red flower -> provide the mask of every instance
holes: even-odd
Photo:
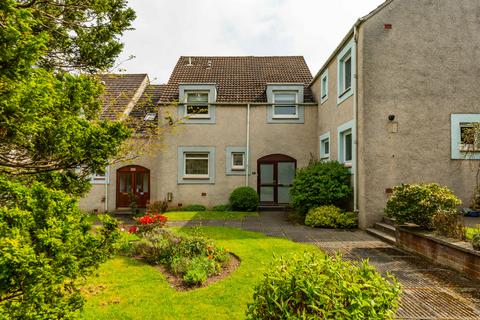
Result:
[[[129,229],[129,233],[136,233],[138,231],[138,227],[134,226],[131,226]]]

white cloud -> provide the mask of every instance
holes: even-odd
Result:
[[[351,27],[356,19],[367,14],[384,0],[337,0],[333,1],[319,0],[204,0],[200,1],[188,0],[162,1],[131,0],[130,5],[137,11],[137,19],[134,23],[135,30],[126,33],[122,39],[125,44],[125,49],[119,60],[120,62],[130,55],[135,55],[136,59],[125,63],[121,66],[131,73],[147,73],[155,83],[166,83],[179,56],[200,55],[304,55],[313,75],[315,74]]]

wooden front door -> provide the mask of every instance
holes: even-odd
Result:
[[[257,162],[258,173],[257,184],[257,188],[261,204],[286,204],[290,203],[290,197],[289,193],[290,189],[293,184],[293,180],[295,176],[296,166],[296,160],[288,156],[280,154],[274,154],[258,159]]]
[[[121,168],[117,170],[117,192],[116,203],[117,207],[129,207],[134,200],[139,208],[145,208],[150,199],[150,171],[142,166],[129,165]]]

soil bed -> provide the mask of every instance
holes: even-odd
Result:
[[[209,277],[207,279],[202,285],[193,286],[189,286],[184,283],[182,277],[175,275],[169,271],[167,267],[163,265],[155,266],[165,275],[166,279],[170,286],[178,291],[186,291],[193,290],[199,288],[208,286],[223,279],[227,277],[240,266],[241,261],[239,257],[234,254],[230,253],[230,257],[227,262],[222,268],[220,274]]]

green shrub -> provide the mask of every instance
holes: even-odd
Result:
[[[115,249],[117,253],[121,255],[130,256],[134,253],[135,249],[134,242],[139,240],[139,238],[134,234],[124,231],[119,233],[121,234],[120,235],[115,244]]]
[[[296,176],[294,180],[293,185],[290,191],[292,203],[292,206],[301,214],[305,216],[310,209],[316,207],[325,205],[338,204],[342,201],[346,200],[351,194],[352,190],[350,186],[350,172],[345,166],[335,161],[327,162],[315,162],[307,167],[297,170]]]
[[[339,208],[332,205],[327,206],[323,206],[316,208],[310,209],[305,219],[305,224],[312,227],[336,228],[343,229],[349,229],[357,227],[357,218],[355,214],[351,212],[344,212]]]
[[[435,233],[439,234],[439,235],[451,238],[462,240],[466,240],[466,228],[460,220],[457,210],[438,210],[432,217],[432,224],[435,229]]]
[[[193,211],[191,212],[200,211],[206,211],[206,207],[202,205],[196,204],[192,204],[194,205],[189,205],[184,208],[183,210],[186,211]]]
[[[397,186],[393,189],[393,194],[387,202],[385,212],[387,216],[395,219],[397,223],[414,223],[426,229],[433,229],[432,219],[435,213],[441,210],[454,210],[462,202],[447,188],[434,183],[430,184],[404,184]]]
[[[212,211],[219,212],[226,212],[231,210],[231,208],[229,204],[224,204],[226,205],[217,205],[212,208]]]
[[[239,187],[232,192],[230,196],[230,205],[234,211],[240,211],[253,212],[257,210],[259,202],[259,198],[257,192],[253,188],[249,187]]]
[[[398,307],[398,299],[400,292],[400,286],[395,278],[389,276],[386,280],[370,266],[367,261],[357,265],[342,261],[340,257],[332,258],[327,256],[321,257],[313,253],[306,253],[302,256],[298,256],[276,259],[265,274],[262,282],[255,287],[253,297],[253,302],[248,305],[247,319],[380,319],[393,318]]]
[[[473,234],[472,239],[472,245],[475,250],[480,250],[480,232],[477,232]]]
[[[166,266],[176,275],[182,278],[186,285],[197,285],[201,284],[210,276],[219,273],[230,256],[227,250],[221,247],[216,246],[211,240],[195,235],[184,236],[176,234],[168,230],[162,229],[156,229],[153,231],[142,235],[139,241],[134,242],[135,250],[135,254],[142,257],[147,262],[153,264],[162,264]]]

